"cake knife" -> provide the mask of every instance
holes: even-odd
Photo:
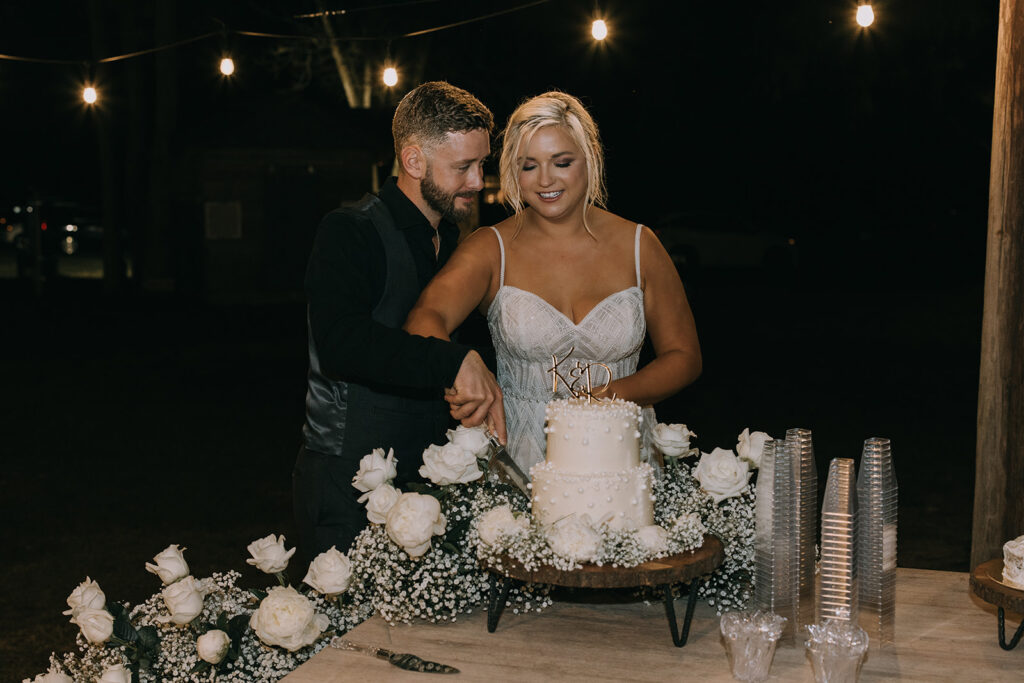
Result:
[[[460,673],[457,668],[447,665],[425,660],[415,655],[408,653],[399,653],[369,645],[363,645],[336,636],[331,642],[331,646],[338,649],[362,653],[382,659],[397,667],[405,670],[428,673],[440,673],[445,674]]]
[[[488,467],[491,471],[495,471],[500,479],[508,482],[520,489],[528,497],[530,493],[527,484],[529,480],[512,458],[505,447],[497,440],[496,436],[490,435],[490,441],[492,446],[491,453],[488,463]]]

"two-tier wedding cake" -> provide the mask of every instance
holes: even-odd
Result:
[[[531,467],[533,516],[546,526],[573,515],[587,515],[593,523],[605,522],[613,529],[635,529],[653,524],[653,471],[649,464],[640,462],[640,440],[641,408],[634,403],[619,399],[601,400],[572,398],[552,400],[546,407],[547,452],[545,462]]]

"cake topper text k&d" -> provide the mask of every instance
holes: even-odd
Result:
[[[567,373],[563,375],[560,366],[571,356],[575,349],[573,345],[560,361],[556,354],[552,354],[552,366],[547,372],[552,373],[552,393],[557,393],[559,380],[564,384],[570,395],[574,398],[586,398],[588,402],[594,399],[594,394],[602,392],[609,386],[612,380],[612,373],[606,364],[597,362],[591,363],[586,363],[576,360],[575,365],[569,366]],[[606,373],[606,379],[603,385],[595,389],[593,385],[592,369],[595,365],[603,368]],[[586,384],[581,386],[582,381]]]

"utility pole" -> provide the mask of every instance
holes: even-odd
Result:
[[[1024,0],[1001,0],[999,13],[986,260],[977,422],[976,471],[971,558],[971,566],[1002,556],[1002,544],[1024,533],[1024,88],[1020,87],[1024,64]]]

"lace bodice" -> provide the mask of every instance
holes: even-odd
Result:
[[[577,324],[537,294],[504,284],[506,262],[504,246],[500,235],[494,227],[501,253],[499,289],[487,312],[487,319],[497,358],[497,378],[503,392],[510,454],[525,471],[534,464],[543,460],[545,450],[544,407],[552,398],[568,396],[567,388],[559,381],[557,394],[552,394],[552,356],[562,359],[571,348],[575,350],[559,367],[567,369],[577,363],[602,363],[608,366],[614,379],[635,373],[646,330],[639,264],[639,242],[642,226],[638,225],[635,240],[637,285],[613,293],[601,301]],[[642,427],[644,454],[649,455],[650,434],[654,424],[654,410],[646,408]],[[604,380],[603,369],[593,368],[593,381],[598,387]]]

